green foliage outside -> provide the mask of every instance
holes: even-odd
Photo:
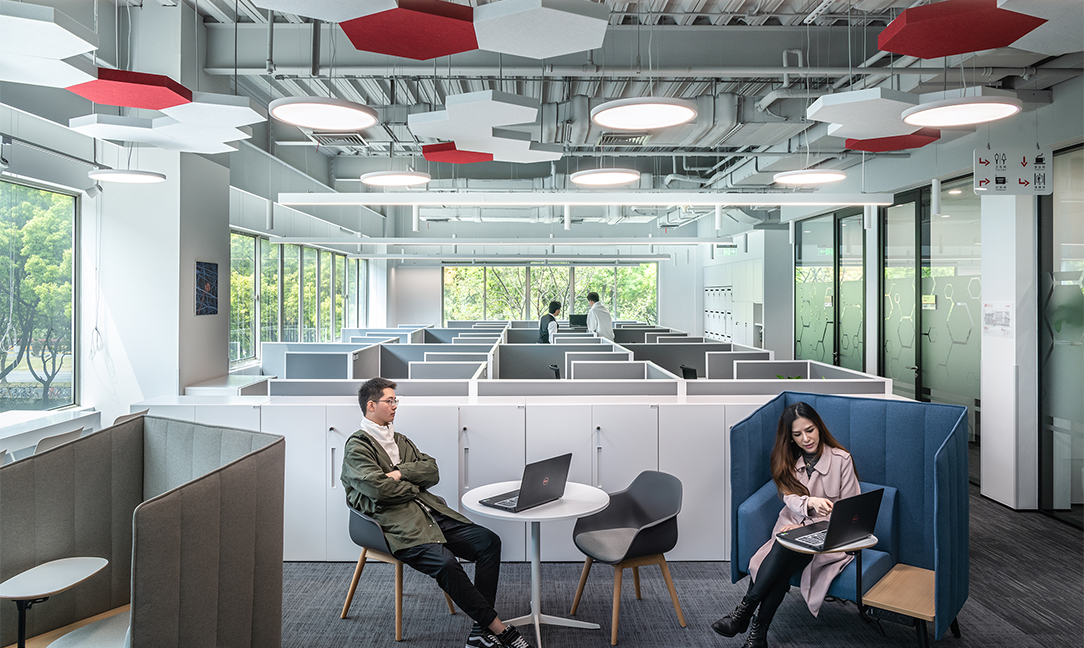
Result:
[[[72,403],[73,343],[73,301],[72,280],[74,197],[0,181],[0,410],[19,409],[47,409]]]

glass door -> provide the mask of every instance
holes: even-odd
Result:
[[[838,283],[838,320],[835,365],[864,372],[865,294],[864,265],[865,261],[865,233],[862,213],[839,217],[838,223],[837,269]]]
[[[881,366],[883,375],[893,380],[893,392],[902,397],[917,399],[919,374],[916,359],[915,344],[917,327],[916,290],[916,269],[918,264],[916,238],[918,213],[917,197],[884,209],[883,234],[883,293],[881,339]]]
[[[834,364],[835,350],[835,233],[835,216],[831,214],[795,223],[795,358]]]

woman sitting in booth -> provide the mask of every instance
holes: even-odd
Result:
[[[808,403],[798,402],[787,407],[781,415],[771,456],[771,473],[784,504],[770,538],[750,560],[751,581],[748,591],[734,611],[712,624],[712,629],[720,635],[731,637],[748,630],[745,648],[767,648],[767,629],[789,588],[792,576],[801,570],[801,592],[811,613],[816,617],[831,583],[853,558],[843,553],[827,553],[811,554],[795,552],[775,541],[774,534],[828,519],[836,501],[860,494],[859,480],[851,456],[831,434],[816,411]]]

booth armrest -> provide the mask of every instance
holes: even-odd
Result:
[[[737,528],[734,535],[735,543],[734,553],[736,560],[735,567],[732,567],[732,578],[735,582],[748,572],[749,561],[756,552],[770,537],[782,505],[777,489],[773,481],[769,481],[759,489],[739,506],[737,514]]]

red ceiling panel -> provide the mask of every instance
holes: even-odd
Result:
[[[878,46],[883,51],[926,59],[973,52],[1008,46],[1046,21],[1045,19],[997,8],[997,0],[946,0],[938,3],[906,9],[881,32],[878,38]]]
[[[98,79],[68,87],[67,89],[93,102],[100,104],[145,109],[158,110],[192,102],[192,92],[182,85],[163,75],[136,72],[103,68],[98,68]]]
[[[418,60],[428,60],[439,57],[477,49],[472,7],[438,0],[398,0],[398,8],[361,17],[339,24],[356,49]]]
[[[494,157],[492,153],[458,150],[454,142],[427,145],[422,146],[423,156],[427,161],[460,164],[465,164],[488,161],[492,161]]]
[[[845,149],[870,152],[885,152],[919,148],[936,141],[940,138],[940,130],[930,128],[922,128],[912,134],[879,138],[859,139],[846,138]]]

